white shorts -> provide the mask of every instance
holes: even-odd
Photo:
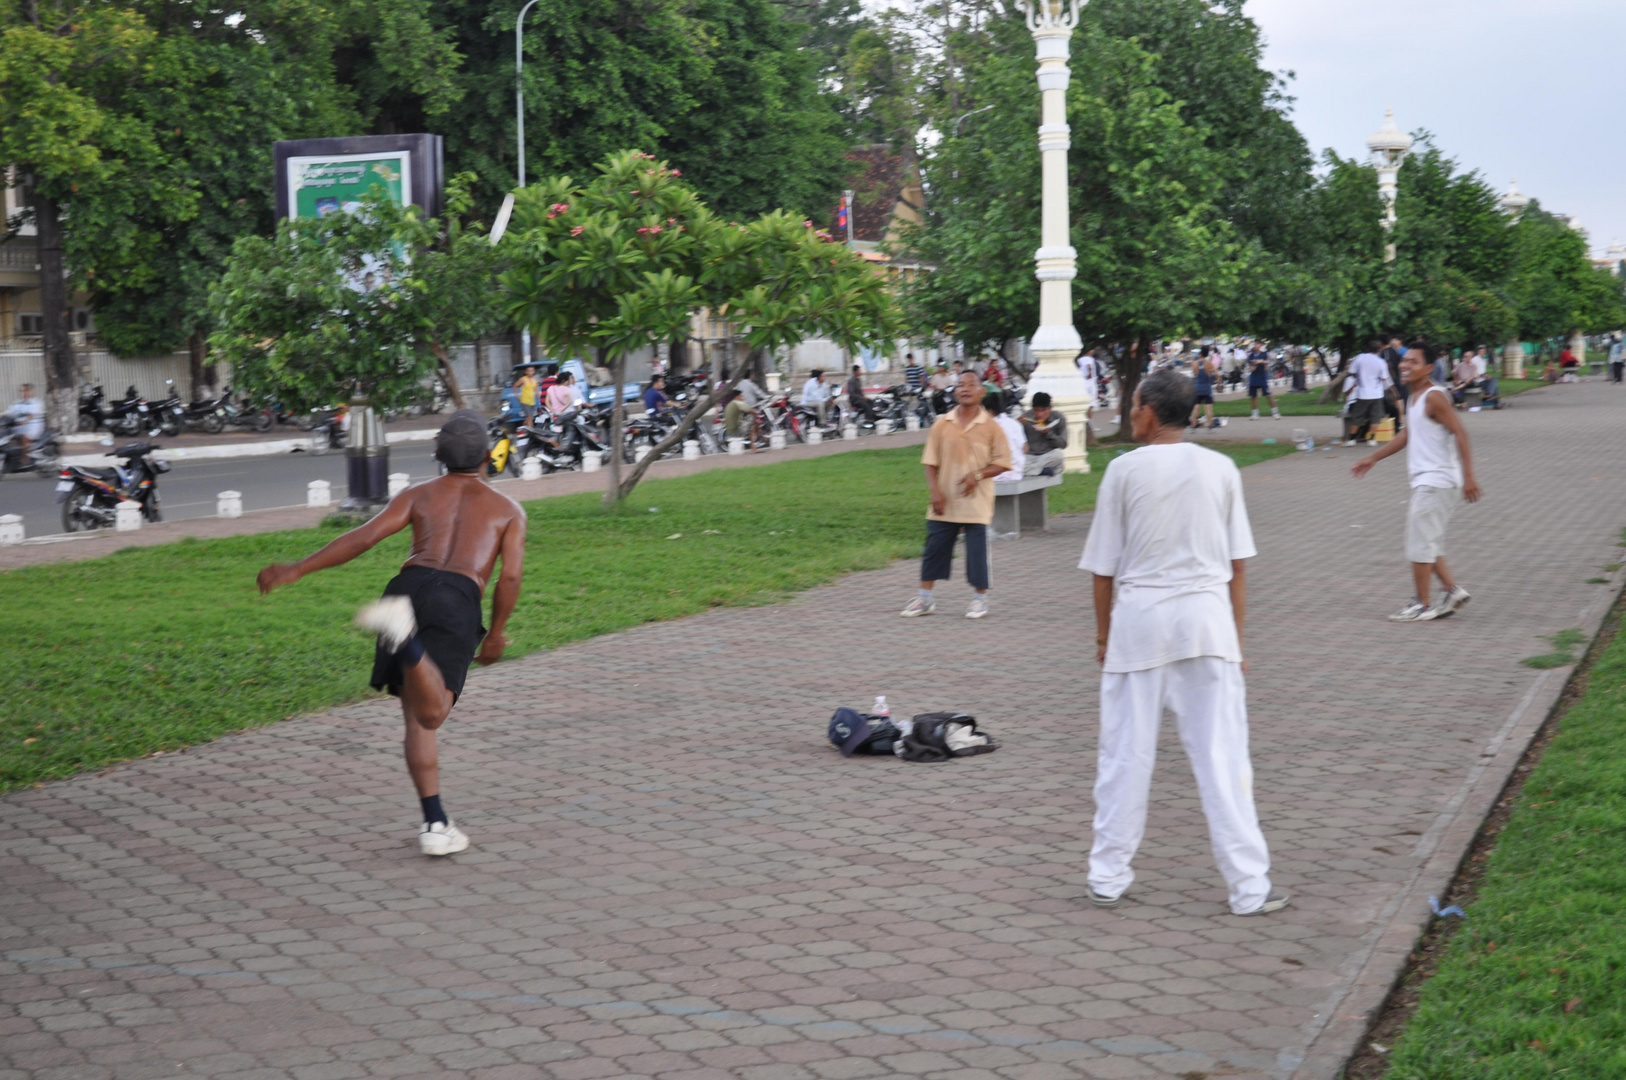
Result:
[[[1093,406],[1096,402],[1098,397],[1098,384],[1096,379],[1090,378],[1084,378],[1085,396],[1089,406]]]
[[[1413,489],[1408,512],[1405,539],[1407,561],[1415,563],[1433,563],[1445,555],[1444,542],[1447,527],[1455,510],[1462,500],[1461,488],[1418,487]]]

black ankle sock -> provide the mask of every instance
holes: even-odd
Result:
[[[424,818],[426,824],[440,823],[445,824],[450,821],[441,806],[440,796],[436,794],[428,797],[421,797],[420,801]]]
[[[397,652],[398,656],[406,666],[414,666],[421,661],[424,655],[424,648],[419,638],[415,635],[407,639]]]

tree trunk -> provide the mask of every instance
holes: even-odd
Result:
[[[1128,346],[1120,366],[1120,397],[1119,401],[1120,419],[1117,437],[1124,440],[1133,439],[1130,417],[1133,396],[1141,378],[1150,348],[1150,340],[1144,335]]]
[[[754,350],[748,362],[740,365],[734,377],[726,382],[716,382],[714,390],[689,410],[682,421],[671,433],[654,446],[641,462],[637,463],[631,473],[624,482],[617,481],[611,488],[617,499],[626,499],[653,463],[670,448],[680,442],[702,416],[719,402],[749,374],[753,366],[761,360],[764,350]],[[610,492],[605,498],[608,505]]]
[[[485,341],[478,339],[475,342],[475,390],[482,390],[490,386],[490,376]]]
[[[1355,347],[1348,339],[1335,343],[1340,355],[1337,368],[1332,373],[1325,389],[1318,400],[1319,403],[1329,403],[1337,399],[1340,394],[1344,375],[1355,352]]]
[[[188,357],[189,391],[189,400],[195,403],[204,399],[206,395],[202,392],[205,385],[212,386],[214,379],[214,368],[206,364],[207,352],[207,340],[201,332],[195,332],[187,336]]]
[[[437,360],[441,377],[449,393],[456,408],[461,409],[465,407],[465,402],[461,392],[460,387],[451,366],[449,355],[444,345],[435,340],[431,345],[432,350]]]
[[[69,332],[71,323],[68,309],[69,298],[64,270],[60,210],[54,199],[34,191],[31,195],[36,227],[40,270],[40,295],[48,425],[59,431],[74,431],[77,425],[77,374]]]
[[[623,352],[615,358],[612,364],[613,403],[610,438],[611,471],[610,484],[603,498],[603,504],[608,507],[617,504],[623,496],[621,492],[621,480],[625,406],[622,389],[627,358]]]

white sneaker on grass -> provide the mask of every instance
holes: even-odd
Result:
[[[355,616],[355,625],[365,630],[377,634],[386,651],[391,652],[397,651],[417,631],[411,598],[404,596],[388,595],[362,607]]]
[[[1406,607],[1388,616],[1388,620],[1397,622],[1430,621],[1439,617],[1438,611],[1414,598]]]
[[[1471,599],[1471,595],[1460,586],[1456,586],[1446,593],[1438,606],[1438,618],[1448,617],[1467,605]]]
[[[985,617],[988,613],[988,602],[985,594],[974,594],[967,611],[965,617],[969,619],[979,619]]]
[[[915,598],[911,599],[901,613],[902,617],[911,618],[934,614],[936,607],[935,602],[926,600],[917,595]]]
[[[444,823],[423,823],[420,832],[420,850],[424,855],[434,857],[445,856],[465,851],[469,846],[469,838],[449,820]]]

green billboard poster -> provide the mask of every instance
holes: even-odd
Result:
[[[416,205],[431,217],[441,211],[443,140],[439,135],[412,134],[385,136],[360,136],[281,141],[274,145],[275,199],[278,218],[318,218],[337,211],[354,211],[368,192],[376,189],[398,205]]]
[[[338,211],[354,212],[367,192],[380,191],[393,203],[404,206],[412,201],[410,166],[410,152],[344,155],[320,157],[293,157],[288,160],[289,205],[295,218],[319,218]]]

